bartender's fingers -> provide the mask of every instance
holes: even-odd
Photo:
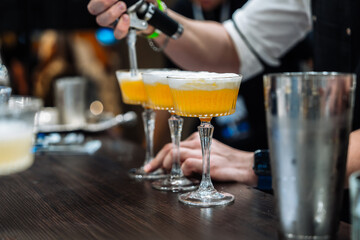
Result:
[[[201,149],[201,145],[200,138],[198,137],[196,137],[191,139],[187,139],[184,141],[180,142],[180,147],[183,147],[193,149]]]
[[[89,12],[93,15],[99,15],[99,14],[104,12],[110,8],[111,7],[119,1],[117,0],[92,0],[88,3],[87,7]]]
[[[195,173],[201,174],[202,172],[202,160],[197,158],[189,158],[185,160],[181,166],[183,173],[185,176],[189,176]]]
[[[163,147],[152,161],[144,167],[145,172],[151,172],[161,167],[167,170],[171,170],[173,163],[173,147],[171,143],[168,143]],[[184,148],[180,147],[180,164],[189,158],[196,158],[200,160],[201,162],[202,158],[202,154],[200,150],[194,149]]]
[[[180,147],[180,160],[181,164],[187,160],[189,158],[202,160],[202,154],[201,149],[194,149],[182,147]]]
[[[164,157],[162,163],[162,168],[167,170],[167,171],[171,170],[173,163],[173,149],[170,149]]]
[[[216,159],[212,159],[212,163],[210,167],[211,179],[218,181],[237,181],[242,182],[251,186],[256,185],[257,179],[258,178],[250,179],[248,172],[237,168],[233,166],[226,166],[222,165],[223,159],[218,159],[214,158]],[[182,167],[183,172],[185,176],[190,176],[194,174],[194,173],[198,174],[202,174],[202,162],[201,158],[188,158],[183,162]]]
[[[199,136],[199,132],[195,132],[191,134],[185,141],[190,141],[196,139],[200,139]]]
[[[116,26],[114,30],[114,34],[115,38],[120,39],[124,38],[128,33],[128,32],[130,25],[130,18],[128,14],[123,14]]]
[[[100,26],[109,27],[107,26],[112,26],[113,23],[116,22],[119,17],[126,12],[126,8],[127,10],[125,3],[120,1],[116,3],[105,11],[97,15],[96,20],[96,21]]]
[[[180,164],[181,164],[189,158],[196,158],[202,160],[202,155],[201,151],[191,149],[187,148],[180,148],[180,155],[179,153],[180,160],[179,158]],[[164,157],[162,167],[167,170],[170,170],[172,167],[174,159],[174,149],[170,149]]]
[[[168,143],[162,148],[151,162],[144,166],[144,171],[146,172],[150,172],[155,170],[156,169],[160,168],[163,164],[164,158],[168,155],[172,148],[172,144],[170,143]]]

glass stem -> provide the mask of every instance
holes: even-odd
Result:
[[[213,191],[214,189],[213,185],[211,181],[210,172],[210,150],[214,128],[212,124],[211,126],[210,120],[206,120],[200,119],[201,123],[198,129],[200,137],[202,152],[202,164],[203,162],[202,171],[202,179],[199,188],[200,191]]]
[[[183,124],[183,118],[174,114],[172,114],[170,118],[168,120],[171,136],[171,138],[173,146],[173,162],[171,172],[171,177],[182,177],[183,175],[180,164],[180,147],[181,135]]]
[[[149,108],[145,108],[142,114],[143,121],[144,127],[145,136],[146,144],[146,154],[145,159],[144,166],[147,164],[154,158],[153,147],[154,132],[155,126],[155,118],[156,114],[155,111]]]

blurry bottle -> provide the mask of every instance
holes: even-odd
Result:
[[[2,62],[2,59],[0,54],[0,85],[5,86],[9,86],[10,84],[9,78],[8,71],[6,67]]]

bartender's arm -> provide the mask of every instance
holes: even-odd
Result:
[[[170,40],[165,50],[166,54],[182,67],[189,70],[209,70],[219,72],[238,72],[240,63],[231,39],[222,24],[215,22],[202,22],[189,19],[182,16],[168,9],[167,14],[182,24],[185,30],[179,40]],[[122,2],[115,0],[91,0],[88,5],[88,9],[91,14],[96,15],[97,23],[102,26],[110,26],[116,19],[120,17],[120,19],[114,30],[115,37],[119,39],[123,38],[127,35],[130,22],[129,15],[126,14],[126,5]],[[154,40],[161,47],[166,36],[162,35]],[[225,63],[219,67],[219,62]]]
[[[218,72],[231,72],[242,73],[245,79],[259,73],[263,70],[261,62],[265,62],[271,66],[280,65],[278,58],[305,36],[311,27],[310,0],[249,0],[247,4],[235,12],[232,19],[222,24],[210,21],[199,21],[186,18],[168,9],[166,13],[184,26],[184,32],[178,40],[171,40],[165,49],[165,53],[178,65],[187,70],[204,70]],[[124,38],[127,34],[130,22],[129,15],[126,14],[126,6],[124,2],[115,0],[91,0],[88,5],[89,12],[96,16],[97,23],[102,26],[109,26],[120,17],[119,21],[114,30],[115,37],[119,39]],[[162,46],[165,36],[161,35],[154,39],[158,45]]]

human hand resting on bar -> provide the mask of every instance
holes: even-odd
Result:
[[[254,163],[254,153],[238,150],[228,146],[214,139],[212,140],[211,151],[210,170],[212,179],[219,181],[234,181],[241,182],[250,186],[256,186],[258,180],[252,168]],[[187,139],[180,143],[180,157],[181,167],[185,176],[189,176],[195,173],[202,174],[202,154],[199,133],[195,132]],[[145,171],[150,172],[155,170],[161,167],[165,169],[170,170],[172,166],[172,144],[168,143],[162,148],[152,162],[145,166]]]

